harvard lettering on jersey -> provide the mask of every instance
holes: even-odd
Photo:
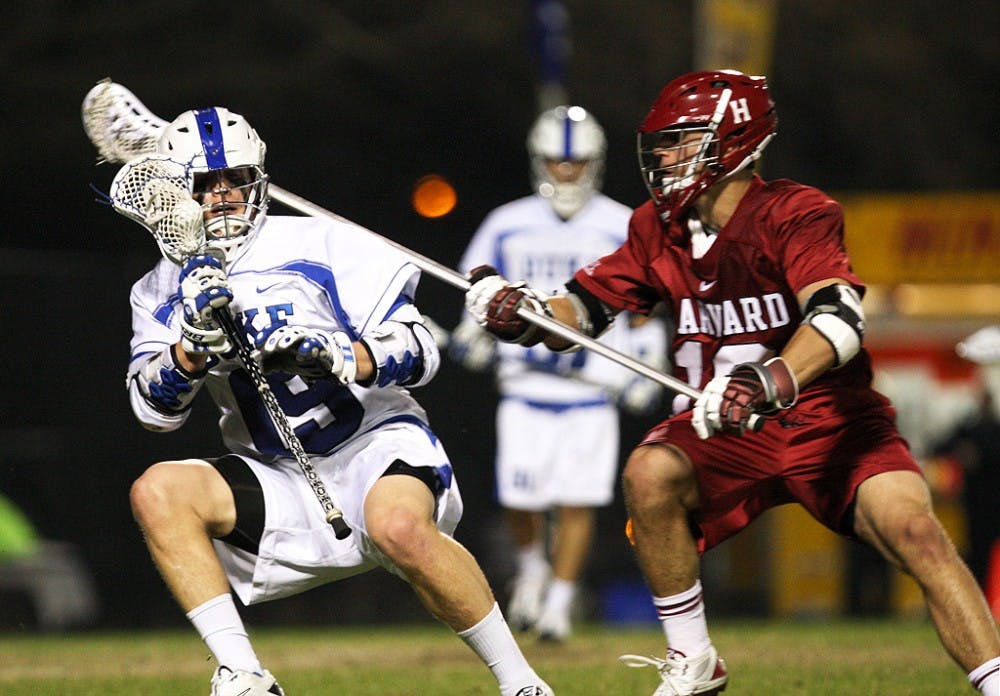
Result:
[[[560,288],[585,261],[608,253],[622,244],[626,237],[631,209],[600,193],[593,195],[584,208],[568,220],[561,219],[546,200],[537,194],[518,199],[497,208],[488,215],[472,239],[458,267],[464,273],[481,264],[490,264],[511,281],[525,280],[530,287],[550,293]],[[585,403],[609,400],[607,390],[593,381],[620,388],[631,378],[631,373],[609,365],[605,358],[591,356],[588,351],[566,354],[554,353],[541,345],[528,348],[513,344],[499,343],[498,387],[502,395],[551,404]],[[624,321],[616,323],[601,339],[622,352],[633,352],[628,344],[627,329]],[[571,373],[592,382],[566,380]]]
[[[728,224],[719,231],[713,245],[699,258],[693,257],[686,218],[664,228],[651,201],[636,209],[630,222],[628,239],[622,247],[579,270],[574,278],[603,301],[616,308],[648,313],[658,301],[669,302],[677,325],[672,347],[675,375],[695,387],[703,388],[714,375],[726,373],[737,363],[756,361],[780,352],[803,319],[795,294],[813,281],[843,277],[863,293],[863,285],[851,269],[843,241],[843,217],[840,205],[817,189],[787,180],[766,182],[757,175]],[[871,377],[869,358],[864,351],[840,370],[829,371],[808,386],[802,397],[834,385],[869,384]],[[690,398],[679,396],[674,401],[675,413],[690,407]]]
[[[412,301],[420,273],[400,252],[349,222],[315,218],[268,216],[260,227],[257,238],[230,263],[227,272],[235,299],[229,306],[250,337],[269,326],[302,325],[333,331],[344,331],[354,340],[390,317],[405,321],[420,321],[420,316]],[[403,387],[366,388],[322,379],[311,386],[299,377],[274,372],[266,378],[308,454],[328,454],[353,434],[366,431],[389,419],[409,419],[426,423],[425,412]],[[220,426],[226,446],[235,453],[288,456],[251,381],[236,356],[215,362],[204,383],[220,411]],[[177,295],[178,266],[164,259],[132,287],[133,325],[129,378],[150,355],[178,341],[180,304]]]

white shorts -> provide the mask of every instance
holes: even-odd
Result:
[[[611,403],[563,408],[531,405],[518,399],[508,397],[500,400],[496,420],[497,443],[496,476],[499,502],[503,507],[522,510],[540,511],[556,506],[600,507],[612,503],[619,456],[619,435],[618,412]]]
[[[243,603],[247,605],[293,595],[323,584],[349,577],[381,566],[403,578],[397,567],[376,548],[367,535],[363,512],[364,498],[391,463],[398,459],[414,467],[428,466],[437,468],[446,486],[437,498],[436,524],[444,534],[452,535],[462,515],[462,499],[447,456],[441,444],[430,431],[412,423],[398,422],[382,426],[356,438],[332,455],[312,458],[312,464],[353,532],[346,539],[338,540],[310,486],[294,459],[281,459],[268,464],[241,455],[259,481],[264,497],[265,523],[257,555],[219,540],[214,544],[232,587]]]

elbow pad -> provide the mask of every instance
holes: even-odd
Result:
[[[601,335],[612,323],[615,313],[600,300],[585,288],[576,279],[572,279],[565,284],[567,292],[577,314],[577,320],[581,331],[589,336],[594,337]]]
[[[440,354],[434,337],[428,328],[421,323],[389,320],[382,323],[370,332],[363,335],[360,340],[370,355],[374,370],[373,376],[367,380],[369,384],[382,387],[394,384],[402,386],[421,386],[428,383],[436,373],[440,365]]]
[[[810,296],[804,308],[805,316],[803,323],[808,323],[830,343],[835,353],[835,368],[840,367],[850,361],[860,349],[865,331],[865,319],[860,297],[853,287],[837,283],[821,288]]]
[[[610,327],[614,320],[614,313],[602,302],[574,279],[566,283],[565,287],[567,291],[562,296],[566,298],[574,309],[577,325],[581,333],[594,338],[598,337]],[[572,353],[583,349],[579,344],[572,344],[564,349],[553,350],[557,353]]]
[[[204,381],[205,373],[193,374],[178,366],[174,353],[174,345],[150,358],[129,380],[130,403],[137,417],[147,429],[162,431],[174,430],[186,420],[193,400]]]

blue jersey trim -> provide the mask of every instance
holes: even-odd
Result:
[[[425,434],[433,445],[437,446],[438,442],[437,437],[426,423],[417,417],[412,415],[398,415],[379,422],[371,428],[364,432],[367,433],[384,426],[399,423],[405,423],[413,425],[421,429]],[[450,464],[446,463],[432,468],[434,468],[445,489],[450,489],[453,481],[453,470]]]
[[[540,402],[540,401],[513,396],[505,395],[501,399],[516,401],[522,403],[531,408],[556,413],[561,413],[570,410],[580,408],[590,408],[610,405],[612,403],[607,399],[595,399],[591,400],[561,403]]]

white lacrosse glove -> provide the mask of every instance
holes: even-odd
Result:
[[[199,255],[191,258],[184,264],[180,273],[178,294],[182,302],[181,326],[182,330],[182,347],[187,353],[222,354],[232,351],[232,345],[213,315],[214,310],[226,307],[232,301],[233,297],[221,260],[209,255]]]
[[[779,410],[791,408],[798,399],[798,383],[794,374],[782,358],[776,357],[764,363],[743,363],[736,366],[730,374],[713,377],[695,403],[692,415],[692,425],[700,439],[707,439],[717,432],[742,434],[748,429],[751,415],[770,416],[776,414]],[[759,418],[754,429],[758,431],[765,421]]]
[[[453,331],[448,342],[448,351],[450,356],[469,370],[479,372],[487,369],[495,362],[497,350],[496,339],[481,327],[471,316],[466,316]]]
[[[552,316],[547,303],[548,296],[526,286],[524,281],[512,284],[491,266],[483,265],[472,270],[468,276],[470,287],[466,293],[465,302],[466,308],[479,325],[502,341],[528,346],[535,345],[543,340],[545,333],[534,324],[520,317],[517,312],[524,305],[537,313]]]
[[[282,372],[299,375],[308,382],[331,378],[344,385],[355,382],[357,374],[357,362],[350,337],[342,331],[333,332],[301,326],[285,326],[260,331],[255,337],[255,344],[260,354],[261,363],[265,372]]]

